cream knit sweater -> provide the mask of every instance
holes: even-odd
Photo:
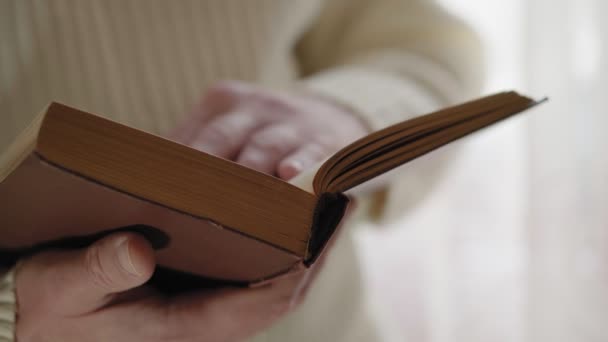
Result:
[[[479,42],[466,26],[446,14],[429,0],[246,0],[156,1],[146,0],[54,1],[0,0],[0,151],[4,149],[33,116],[52,99],[155,133],[165,134],[185,116],[210,83],[225,79],[238,79],[273,88],[303,87],[348,105],[375,129],[470,95],[478,86],[480,75]],[[304,305],[267,332],[261,333],[255,341],[368,341],[376,339],[371,322],[365,316],[355,252],[348,229],[333,250],[325,267]],[[425,180],[405,177],[391,188],[384,213],[401,210],[399,203],[415,201]],[[0,341],[11,340],[13,309],[9,283],[11,276],[0,284]]]

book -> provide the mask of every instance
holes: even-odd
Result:
[[[314,263],[342,220],[349,201],[346,192],[390,170],[459,138],[534,106],[540,102],[512,91],[499,93],[447,108],[400,123],[370,134],[345,147],[325,161],[314,175],[311,190],[307,191],[280,179],[171,141],[59,103],[52,103],[29,125],[0,157],[0,217],[4,226],[0,232],[0,259],[7,263],[41,249],[83,247],[108,233],[124,230],[137,232],[145,236],[156,249],[159,273],[168,272],[167,282],[213,281],[240,284],[256,284]]]

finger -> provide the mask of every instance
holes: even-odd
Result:
[[[276,174],[279,161],[302,144],[302,140],[294,126],[286,125],[272,125],[264,128],[255,132],[245,144],[236,161],[241,164],[259,171],[270,174]]]
[[[284,158],[278,165],[278,174],[280,178],[288,180],[294,177],[303,171],[313,166],[327,157],[331,152],[329,148],[317,143],[311,143],[302,147]]]
[[[228,112],[237,103],[242,91],[235,90],[236,86],[231,84],[234,82],[221,82],[209,87],[206,91],[202,99],[194,108],[188,118],[170,132],[167,137],[184,144],[191,144],[191,143],[203,125],[217,115]]]
[[[185,145],[190,145],[195,136],[197,132],[211,116],[209,112],[202,108],[196,108],[195,111],[182,122],[177,126],[170,131],[166,136],[170,139]]]
[[[192,147],[223,158],[232,159],[236,156],[247,140],[256,129],[262,126],[265,122],[261,116],[257,116],[240,110],[237,110],[214,118],[208,125],[202,128],[191,144]]]
[[[81,314],[95,310],[103,306],[113,299],[114,294],[136,287],[146,282],[152,275],[155,264],[153,249],[145,238],[133,233],[116,233],[100,240],[83,250],[54,252],[43,253],[28,260],[19,268],[18,279],[18,288],[25,289],[35,286],[36,291],[30,291],[29,295],[22,298],[31,298],[35,301],[30,305],[42,305],[65,314]]]
[[[187,336],[198,336],[203,340],[240,341],[269,326],[289,311],[291,307],[290,304],[297,286],[305,276],[307,272],[298,272],[272,284],[260,288],[238,289],[226,289],[213,292],[186,295],[173,299],[168,310],[170,316],[165,323],[172,333],[168,335]]]

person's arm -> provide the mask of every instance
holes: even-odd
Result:
[[[333,99],[351,107],[375,130],[402,120],[472,96],[479,90],[484,67],[478,37],[467,25],[448,14],[431,0],[329,0],[321,10],[318,20],[303,37],[297,48],[297,56],[303,76],[302,84],[308,89],[316,93]]]
[[[297,47],[296,54],[302,73],[302,79],[298,84],[306,90],[351,108],[351,112],[359,116],[374,131],[408,118],[427,113],[445,106],[472,98],[480,90],[484,71],[481,43],[476,34],[463,22],[450,15],[432,0],[328,0],[320,11],[318,19],[302,38]],[[385,187],[386,176],[367,186],[368,190],[386,189],[375,194],[370,217],[394,218],[393,214],[402,213],[428,193],[455,155],[452,148],[444,149],[416,167],[398,170],[399,176],[389,187]]]

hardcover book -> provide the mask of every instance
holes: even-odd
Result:
[[[540,103],[514,92],[502,92],[415,118],[370,134],[340,150],[323,163],[314,176],[311,190],[306,190],[274,177],[151,134],[57,103],[50,104],[0,157],[0,260],[6,263],[43,248],[71,248],[84,246],[106,234],[119,230],[137,231],[147,237],[156,249],[160,276],[165,272],[165,282],[198,284],[206,279],[237,284],[255,284],[314,263],[343,218],[349,199],[345,192],[415,158],[480,129]]]

